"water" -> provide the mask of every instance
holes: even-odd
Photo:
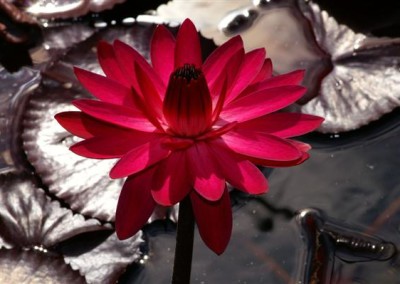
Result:
[[[400,177],[397,172],[400,167],[400,150],[398,143],[400,136],[400,111],[396,111],[356,131],[326,135],[316,134],[301,138],[314,146],[310,160],[297,168],[264,170],[269,179],[271,191],[265,196],[250,197],[236,191],[231,192],[234,214],[234,227],[231,241],[226,252],[221,256],[216,256],[205,246],[196,232],[192,278],[192,283],[369,283],[399,283],[400,265],[396,252],[400,242]],[[81,44],[74,48],[51,68],[45,69],[46,80],[56,80],[57,84],[43,86],[34,93],[26,110],[19,102],[20,97],[14,96],[16,109],[1,126],[2,134],[20,136],[21,127],[24,133],[47,129],[46,136],[30,136],[30,146],[38,146],[40,154],[35,169],[28,167],[35,179],[43,182],[43,189],[34,187],[14,200],[26,201],[27,215],[32,204],[54,218],[51,210],[59,200],[67,216],[95,223],[111,232],[116,197],[100,177],[90,175],[90,182],[98,185],[94,191],[81,187],[90,170],[106,172],[105,168],[94,162],[89,165],[79,162],[75,169],[81,169],[72,183],[69,173],[66,177],[65,169],[75,166],[74,161],[64,155],[67,144],[72,143],[71,138],[65,138],[52,127],[52,112],[64,110],[66,101],[82,93],[70,73],[70,66],[79,64],[88,69],[97,70],[93,48],[97,39],[103,37],[109,40],[118,37],[133,44],[147,55],[152,26],[135,26],[128,31],[114,25],[110,20],[104,29],[90,38],[84,37]],[[175,229],[176,211],[161,211],[143,230],[143,241],[139,248],[142,254],[134,262],[131,257],[137,251],[114,239],[108,244],[93,225],[68,232],[69,226],[62,226],[66,231],[62,238],[57,233],[56,226],[45,227],[45,236],[52,236],[52,245],[48,245],[41,234],[35,234],[35,244],[31,250],[21,253],[17,237],[0,250],[0,265],[10,270],[18,267],[18,258],[28,267],[39,260],[48,265],[54,265],[53,271],[59,271],[60,282],[66,283],[63,273],[81,277],[65,263],[75,257],[82,260],[73,263],[83,274],[104,284],[111,279],[124,283],[168,283],[171,276],[175,241]],[[25,165],[27,161],[20,144],[14,144],[12,153],[8,152],[10,143],[2,140],[4,151],[10,155],[11,165]],[[12,120],[13,113],[35,111],[36,119],[33,124],[22,124],[19,116]],[[28,227],[40,230],[45,219],[35,218]],[[71,34],[57,37],[58,48],[64,52],[63,44]],[[14,236],[23,235],[17,226],[25,226],[16,221]],[[41,203],[36,202],[36,194],[30,194],[34,190],[42,196]],[[5,111],[15,110],[10,104],[3,104]],[[266,7],[270,1],[252,1]],[[10,188],[9,183],[3,183],[2,192]],[[84,252],[89,252],[91,261],[86,261]],[[5,227],[0,235],[0,241],[4,241]],[[12,121],[12,130],[3,127]],[[9,213],[5,210],[0,212],[1,217]],[[11,176],[2,175],[5,181]],[[55,253],[58,261],[52,261]],[[98,271],[110,273],[105,276]],[[98,266],[105,263],[106,269]],[[26,239],[33,240],[28,233]]]

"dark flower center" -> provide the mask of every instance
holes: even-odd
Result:
[[[199,69],[196,69],[194,65],[189,64],[185,64],[184,66],[175,70],[172,74],[175,78],[185,78],[187,81],[189,84],[192,79],[197,80],[202,73],[203,72]]]

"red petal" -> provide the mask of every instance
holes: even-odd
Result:
[[[297,70],[292,72],[276,76],[260,82],[251,86],[245,90],[245,94],[242,95],[244,95],[259,91],[283,86],[294,85],[299,85],[303,79],[305,72],[304,70]]]
[[[147,118],[143,113],[143,112],[137,109],[111,104],[104,102],[99,101],[82,99],[83,100],[77,100],[72,103],[83,112],[100,120],[106,121],[106,122],[120,126],[147,132],[152,132],[156,130],[156,128]]]
[[[237,127],[238,128],[244,129],[249,131],[269,133],[282,138],[286,138],[298,136],[305,134],[312,131],[316,129],[320,126],[324,119],[320,117],[312,115],[297,113],[273,113],[265,116],[238,124]]]
[[[304,152],[308,152],[312,148],[309,144],[299,141],[290,139],[286,139],[286,141],[290,142],[292,144],[301,151]]]
[[[262,87],[269,88],[282,86],[289,85],[296,85],[300,84],[304,77],[305,71],[306,70],[296,70],[291,72],[273,77],[261,83]]]
[[[243,42],[240,36],[235,36],[213,51],[209,57],[206,60],[203,65],[202,69],[209,85],[213,84],[214,82],[223,71],[225,67],[228,62],[238,50],[243,49]]]
[[[89,158],[102,159],[119,158],[121,157],[131,150],[154,139],[156,137],[154,133],[139,132],[135,132],[129,133],[119,133],[116,135],[104,135],[100,137],[94,137],[80,142],[74,145],[70,149],[71,151],[78,155]]]
[[[230,59],[222,71],[214,81],[215,82],[208,82],[208,87],[210,91],[210,94],[214,104],[216,103],[216,101],[221,95],[223,88],[225,88],[225,93],[232,88],[232,84],[234,84],[236,76],[239,71],[239,68],[242,63],[244,56],[244,49],[242,48],[235,52],[235,53]]]
[[[241,65],[231,89],[228,93],[228,95],[226,99],[226,103],[228,103],[236,99],[236,98],[254,79],[260,71],[263,65],[265,57],[265,49],[264,48],[260,49],[256,49],[246,54]]]
[[[159,164],[155,173],[153,181],[152,195],[155,201],[159,204],[166,206],[171,206],[181,201],[190,191],[192,189],[187,170],[187,165],[184,151],[175,151],[166,159]]]
[[[268,192],[268,185],[267,180],[257,167],[250,162],[238,156],[230,150],[220,143],[215,143],[210,144],[210,149],[212,149],[214,157],[215,157],[224,176],[229,183],[236,188],[250,194],[260,194]]]
[[[220,114],[224,107],[225,103],[226,96],[227,92],[227,78],[224,79],[226,80],[221,81],[221,89],[218,91],[219,95],[217,98],[216,102],[212,115],[212,124],[216,121],[218,120]]]
[[[149,167],[166,158],[170,154],[170,150],[167,149],[162,146],[159,139],[155,139],[133,149],[121,158],[113,167],[110,172],[110,177],[114,179],[119,178],[125,177],[139,172]]]
[[[283,108],[293,103],[303,96],[306,90],[303,86],[283,86],[269,89],[249,94],[234,101],[227,105],[223,110],[219,116],[224,120],[241,122],[253,119],[267,114]]]
[[[148,133],[120,127],[96,119],[87,115],[82,112],[76,111],[70,111],[57,114],[55,117],[60,124],[68,131],[77,136],[83,138],[90,138],[94,136],[109,136],[111,137],[123,135],[135,135],[135,137],[141,135],[152,135]]]
[[[155,73],[153,69],[145,59],[134,49],[128,45],[118,40],[114,41],[114,47],[116,56],[119,63],[124,72],[126,72],[126,76],[130,79],[131,84],[138,93],[140,90],[138,83],[138,80],[135,69],[135,63],[140,65],[143,70],[154,86],[159,94],[163,94],[165,91],[165,86],[160,77]]]
[[[276,161],[266,160],[251,158],[250,159],[253,163],[258,165],[267,167],[274,168],[289,167],[296,166],[300,164],[301,164],[308,159],[310,155],[307,153],[303,152],[301,157],[299,159],[291,161]]]
[[[234,84],[236,77],[240,69],[240,67],[244,58],[244,50],[245,49],[241,48],[235,52],[227,63],[223,68],[223,69],[218,75],[214,81],[208,82],[210,93],[214,101],[220,96],[224,84],[226,84],[226,89],[228,90],[232,89],[232,85]]]
[[[213,202],[203,199],[200,195],[193,191],[190,195],[194,214],[200,235],[206,245],[218,255],[222,254],[225,250],[229,242],[232,231],[232,217],[231,204],[228,190],[226,188],[220,200]]]
[[[126,180],[119,197],[116,213],[115,225],[118,238],[122,240],[130,237],[136,234],[147,222],[154,210],[156,204],[152,198],[150,191],[151,182],[153,177],[154,169],[150,169],[142,173],[131,177]]]
[[[259,159],[254,158],[250,158],[252,162],[258,165],[260,165],[268,167],[286,167],[295,166],[300,164],[307,160],[309,158],[309,154],[307,152],[312,148],[309,144],[294,140],[288,139],[284,140],[290,143],[298,149],[302,153],[301,157],[295,160],[291,161],[275,161]]]
[[[151,45],[151,59],[153,67],[163,81],[167,86],[170,75],[173,71],[174,65],[175,38],[171,33],[166,27],[162,25],[158,25],[155,30],[152,38]]]
[[[187,149],[187,153],[189,165],[189,167],[193,175],[194,189],[202,196],[208,200],[215,201],[220,199],[224,191],[225,184],[225,180],[221,176],[215,163],[214,159],[210,153],[207,144],[203,143],[198,143],[193,146]]]
[[[221,136],[222,140],[224,141],[228,148],[240,154],[252,157],[269,160],[280,161],[289,161],[299,159],[302,154],[295,146],[281,138],[264,133],[257,133],[250,131],[246,131],[238,129],[235,129]]]
[[[156,117],[161,119],[162,113],[162,102],[159,93],[151,80],[146,73],[146,72],[141,65],[135,63],[135,70],[139,85],[140,91],[143,96],[145,106],[142,107],[146,107],[150,117]]]
[[[104,41],[100,41],[97,46],[98,58],[100,65],[107,77],[124,85],[128,87],[130,86],[127,76],[125,76],[120,67],[115,55],[113,47],[108,43]]]
[[[260,81],[263,81],[271,77],[273,72],[273,68],[271,59],[267,58],[266,58],[260,71],[257,75],[252,82],[252,84],[256,83]]]
[[[133,96],[131,90],[125,86],[115,81],[108,78],[85,70],[75,67],[74,70],[76,76],[82,85],[93,95],[102,101],[115,104],[122,105],[133,105]]]
[[[103,122],[97,120],[86,115],[81,112],[75,111],[67,111],[69,112],[64,112],[56,114],[55,118],[61,126],[69,132],[76,136],[83,138],[88,138],[93,137],[93,133],[88,130],[84,122],[84,117],[88,118],[88,120],[95,124],[99,127],[102,127]]]
[[[194,64],[197,68],[201,67],[202,63],[201,50],[199,38],[196,28],[190,19],[186,19],[182,24],[178,32],[176,40],[175,53],[175,69],[183,66],[186,64]]]

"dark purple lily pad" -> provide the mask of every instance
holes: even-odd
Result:
[[[105,221],[113,221],[117,201],[123,180],[111,180],[108,176],[108,172],[114,162],[110,160],[101,161],[80,157],[69,151],[69,146],[79,140],[62,128],[54,118],[55,114],[63,111],[72,110],[71,100],[80,96],[79,92],[60,86],[43,86],[40,93],[35,94],[30,100],[25,115],[23,136],[23,143],[28,159],[52,194],[67,204],[73,211]]]
[[[92,219],[86,220],[80,215],[74,215],[70,210],[61,207],[59,203],[51,200],[45,193],[43,189],[36,187],[29,176],[19,176],[10,174],[0,176],[0,197],[2,206],[0,208],[0,216],[1,230],[0,235],[1,245],[7,247],[21,247],[30,248],[37,245],[43,246],[48,248],[59,242],[81,233],[101,229],[102,227],[99,221]]]
[[[133,237],[124,241],[119,241],[109,225],[103,225],[96,219],[85,219],[82,215],[74,214],[71,210],[61,207],[59,202],[50,200],[44,190],[35,186],[30,175],[0,175],[0,198],[2,206],[0,208],[0,247],[3,247],[4,258],[10,257],[10,266],[15,265],[17,270],[21,270],[23,275],[36,268],[40,272],[36,274],[31,272],[32,279],[48,278],[65,283],[66,279],[75,275],[83,275],[89,283],[110,283],[116,281],[126,267],[140,257],[140,247],[143,242],[141,231]],[[50,269],[57,272],[49,273],[45,268],[47,262],[54,262],[55,267]],[[69,253],[63,247],[69,247],[70,252],[74,246],[80,248],[73,254]],[[63,272],[63,270],[72,268],[81,273]],[[108,233],[105,238],[102,238],[104,232]],[[21,283],[17,282],[1,282],[4,283]]]

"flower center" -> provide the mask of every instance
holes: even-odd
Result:
[[[195,137],[203,133],[211,127],[212,119],[212,103],[210,94],[205,77],[201,69],[197,69],[194,65],[185,64],[184,66],[177,69],[171,74],[163,104],[163,112],[166,120],[169,126],[169,130],[175,135],[185,137]]]

